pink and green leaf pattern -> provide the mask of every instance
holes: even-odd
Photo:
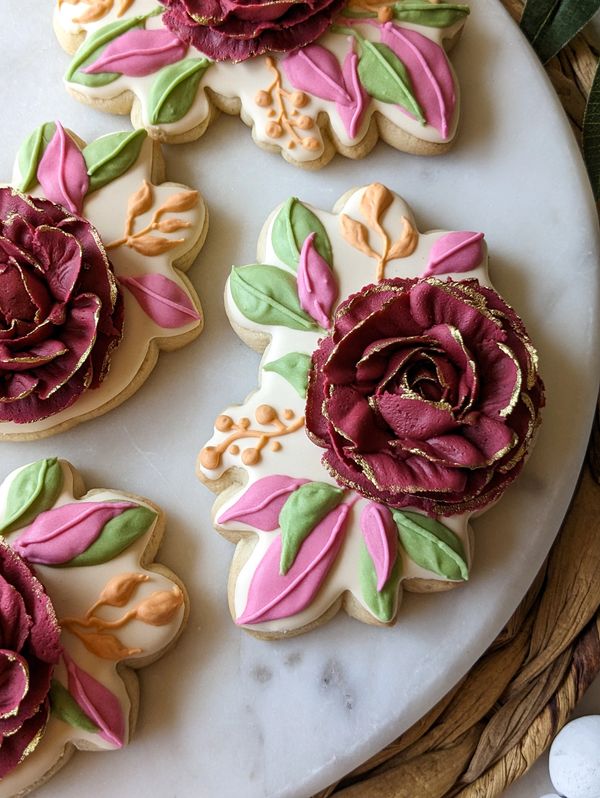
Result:
[[[116,696],[104,685],[81,667],[65,652],[63,656],[67,670],[69,691],[79,706],[98,728],[98,735],[116,748],[121,748],[125,743],[125,720],[122,707]]]
[[[120,277],[120,283],[129,289],[143,310],[157,325],[166,329],[174,329],[188,325],[192,322],[199,321],[201,318],[186,292],[171,279],[159,274],[147,274],[134,277]]]

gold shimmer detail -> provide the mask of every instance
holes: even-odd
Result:
[[[276,439],[294,432],[302,428],[304,424],[304,415],[296,418],[294,412],[286,409],[281,414],[289,423],[284,423],[280,418],[276,409],[270,405],[262,404],[255,409],[255,420],[260,425],[272,427],[268,430],[252,429],[250,419],[243,417],[236,422],[228,415],[219,415],[215,422],[216,429],[220,432],[232,432],[221,443],[215,446],[207,446],[202,449],[199,455],[199,464],[206,469],[213,470],[220,466],[224,452],[228,451],[234,455],[240,452],[239,447],[235,446],[236,451],[232,451],[234,442],[242,439],[257,438],[258,442],[255,447],[244,448],[241,452],[241,459],[244,465],[253,466],[260,462],[262,458],[261,452],[271,440],[270,450],[274,452],[280,451],[282,447],[280,442]]]
[[[289,136],[288,148],[293,149],[298,145],[309,151],[317,151],[321,146],[319,140],[312,135],[302,136],[297,131],[310,131],[316,127],[315,119],[307,113],[299,113],[299,109],[304,108],[309,102],[309,98],[306,93],[296,90],[289,92],[282,87],[281,75],[274,59],[267,55],[265,59],[265,64],[273,76],[272,82],[264,89],[258,91],[254,99],[256,104],[262,108],[269,108],[267,115],[270,119],[265,130],[267,136],[272,139],[279,139],[285,135]]]
[[[115,0],[58,0],[58,8],[60,9],[63,4],[74,5],[84,4],[88,6],[87,10],[72,20],[77,24],[82,24],[99,21],[109,14],[113,9],[115,4]],[[136,0],[121,0],[117,7],[116,17],[121,18],[131,7]]]
[[[184,238],[173,239],[155,235],[151,232],[172,233],[192,226],[190,221],[178,218],[161,219],[165,213],[179,213],[191,210],[198,205],[198,191],[185,191],[172,195],[160,206],[154,211],[150,223],[137,232],[133,232],[136,218],[152,209],[154,202],[153,186],[145,179],[141,187],[129,197],[123,237],[112,242],[106,246],[106,250],[116,249],[124,245],[145,256],[158,256],[185,242]]]
[[[393,202],[393,195],[386,187],[378,183],[374,183],[367,187],[362,196],[360,203],[360,211],[367,225],[342,213],[340,219],[342,234],[346,241],[354,248],[377,261],[376,282],[381,282],[385,277],[385,267],[389,261],[410,256],[416,249],[419,236],[418,232],[410,220],[405,216],[401,217],[403,228],[399,238],[392,244],[390,237],[382,225],[382,217]],[[370,232],[377,234],[381,241],[381,248],[378,252],[372,248],[369,243]]]
[[[117,636],[106,631],[121,629],[134,620],[152,626],[163,626],[171,623],[184,603],[183,594],[179,587],[175,586],[169,591],[156,591],[152,593],[118,619],[111,621],[99,617],[96,613],[102,606],[123,607],[131,600],[141,584],[150,580],[148,575],[140,573],[124,573],[111,578],[101,592],[97,600],[88,610],[83,618],[65,618],[60,621],[62,629],[74,635],[84,644],[86,648],[98,657],[112,661],[118,661],[143,653],[143,648],[132,648],[125,646]]]

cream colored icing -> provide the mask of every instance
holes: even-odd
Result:
[[[140,584],[133,598],[123,608],[105,607],[98,611],[107,620],[115,619],[155,591],[172,589],[173,582],[161,574],[142,568],[141,561],[158,522],[158,518],[148,531],[113,560],[101,565],[84,567],[58,568],[36,565],[35,571],[51,598],[59,620],[64,617],[81,617],[92,606],[111,577],[126,572],[143,572],[150,578]],[[40,780],[59,758],[67,744],[87,750],[113,750],[114,746],[94,734],[72,727],[52,716],[43,737],[36,749],[13,771],[0,782],[0,798],[8,798]],[[61,639],[64,647],[78,665],[89,672],[117,696],[126,719],[126,743],[129,736],[129,717],[131,701],[115,663],[95,657],[73,634],[64,631]],[[153,626],[134,621],[119,631],[119,635],[128,647],[142,649],[141,653],[126,660],[127,665],[135,666],[136,661],[155,657],[172,642],[180,630],[185,614],[185,607],[181,606],[171,621],[163,626]],[[54,507],[75,501],[73,489],[74,475],[72,468],[66,461],[60,460],[65,482]],[[101,489],[88,492],[78,500],[82,502],[132,499],[117,491]],[[22,469],[16,469],[0,487],[0,518],[4,514],[9,486]],[[55,678],[67,685],[65,668],[62,662],[55,671]],[[156,510],[142,499],[136,497],[135,503]],[[19,534],[17,530],[7,537],[9,543]]]
[[[150,125],[148,111],[148,97],[155,75],[140,77],[122,76],[104,87],[91,87],[66,83],[74,91],[91,99],[112,100],[126,91],[132,91],[141,107],[142,125],[158,138],[162,135],[180,136],[204,123],[210,114],[210,103],[206,94],[207,88],[228,100],[241,101],[241,118],[253,128],[253,137],[259,143],[282,149],[286,157],[294,161],[306,162],[320,158],[323,153],[323,142],[320,130],[315,126],[309,133],[319,141],[319,149],[307,150],[299,146],[287,149],[287,140],[269,138],[266,132],[267,125],[273,120],[268,116],[269,108],[261,108],[255,101],[257,92],[266,88],[271,82],[272,76],[266,65],[266,58],[261,56],[241,63],[213,63],[204,74],[198,93],[188,113],[178,122],[155,126]],[[301,111],[317,120],[319,114],[327,114],[334,137],[344,147],[357,146],[366,134],[372,117],[375,111],[400,129],[421,140],[436,143],[452,140],[456,132],[460,110],[460,94],[456,75],[452,69],[456,92],[456,106],[447,138],[443,138],[435,128],[412,119],[394,105],[375,100],[370,101],[356,138],[350,138],[333,103],[311,95],[309,102]],[[74,6],[64,4],[54,10],[58,26],[72,33],[91,32],[117,19],[115,10],[98,22],[79,25],[72,22],[86,5],[81,3]],[[401,26],[421,33],[441,47],[446,39],[452,39],[462,28],[464,21],[460,21],[447,28],[434,28],[406,23]],[[318,43],[333,52],[342,63],[349,48],[348,36],[328,33],[318,39]],[[149,0],[138,0],[121,19],[150,12],[157,4]],[[281,64],[286,54],[271,54],[281,74],[283,88],[293,92],[293,88],[286,80]],[[362,37],[378,42],[377,31],[369,25],[361,25],[357,27]],[[146,25],[149,29],[163,27],[161,15],[148,19]],[[185,56],[191,58],[205,57],[191,46]]]

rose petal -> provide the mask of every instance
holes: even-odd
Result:
[[[0,649],[0,718],[10,717],[17,714],[21,702],[27,693],[29,685],[29,671],[26,659],[12,650]]]

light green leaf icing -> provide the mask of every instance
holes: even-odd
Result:
[[[107,85],[119,78],[121,73],[113,72],[87,74],[81,70],[97,60],[109,43],[131,29],[144,27],[146,15],[114,22],[102,27],[87,38],[76,52],[67,71],[65,78],[69,82],[81,84],[90,87],[98,87]]]
[[[93,566],[110,561],[132,544],[148,530],[156,518],[156,513],[148,508],[140,506],[125,511],[118,516],[110,520],[104,527],[100,535],[86,551],[64,564],[64,567]]]
[[[416,513],[407,511],[393,510],[392,513],[399,532],[401,542],[409,557],[418,565],[438,575],[451,580],[468,580],[469,575],[465,552],[461,541],[455,533],[435,519]]]
[[[67,689],[58,680],[52,679],[49,696],[52,715],[73,727],[78,728],[91,733],[97,733],[99,728],[90,717],[86,714]]]
[[[90,179],[88,193],[95,191],[124,174],[137,161],[144,141],[147,135],[146,130],[135,130],[131,132],[122,132],[103,136],[92,142],[84,148],[83,153]]]
[[[270,362],[263,367],[265,371],[277,373],[291,384],[301,398],[306,398],[308,383],[308,374],[311,363],[311,357],[305,353],[291,352],[275,361]]]
[[[293,269],[297,269],[302,245],[309,234],[315,233],[315,246],[320,255],[332,266],[332,251],[330,241],[324,227],[316,215],[296,198],[292,197],[283,206],[275,219],[272,230],[272,244],[275,252],[282,261]]]
[[[398,2],[392,7],[394,19],[403,22],[438,28],[449,27],[465,19],[470,12],[470,8],[466,5],[449,3],[442,3],[432,4],[426,0],[408,0],[404,2]]]
[[[200,81],[211,62],[203,57],[199,59],[187,59],[165,67],[158,72],[150,90],[148,102],[148,113],[149,121],[152,125],[173,123],[179,121],[188,113],[195,99]]]
[[[25,192],[29,191],[37,181],[37,169],[45,150],[55,133],[56,129],[55,123],[50,122],[43,124],[36,128],[30,136],[24,141],[19,150],[17,157],[17,161],[21,179],[19,190]]]
[[[400,105],[407,110],[421,122],[426,122],[423,112],[414,95],[412,84],[407,71],[403,63],[386,44],[360,39],[361,53],[358,68],[359,77],[363,85],[370,96],[382,102]]]
[[[310,482],[302,485],[290,495],[283,506],[279,516],[279,523],[282,533],[282,547],[280,563],[280,573],[285,574],[293,564],[301,544],[320,521],[332,510],[339,505],[343,498],[343,490],[326,483],[318,482]]]
[[[241,313],[250,320],[260,324],[287,327],[294,330],[311,331],[318,329],[312,319],[302,309],[299,303],[296,281],[292,275],[278,267],[267,265],[249,265],[242,267],[234,267],[230,279],[230,288],[233,299]]]
[[[51,508],[54,504],[61,491],[64,479],[62,469],[56,457],[37,461],[27,466],[20,471],[10,484],[7,496],[5,513],[0,526],[0,533],[6,535],[18,528],[25,526],[42,512]]]
[[[395,614],[399,582],[402,575],[402,560],[400,556],[397,557],[389,577],[381,591],[377,591],[377,573],[372,559],[363,540],[360,546],[359,573],[359,578],[362,596],[368,608],[378,620],[387,623],[391,621]]]

